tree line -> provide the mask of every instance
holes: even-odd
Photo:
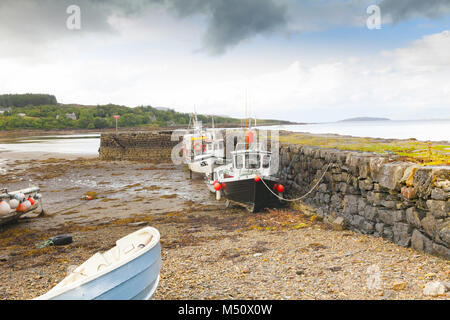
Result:
[[[42,94],[33,94],[29,93],[27,94],[6,94],[0,95],[0,107],[23,107],[29,105],[33,105],[37,106],[44,105],[56,105],[57,103],[56,97],[54,95]]]
[[[114,104],[90,106],[71,104],[59,104],[54,95],[36,94],[30,94],[14,95],[9,94],[0,96],[0,116],[0,130],[25,129],[95,129],[114,128],[116,124],[115,115],[120,115],[118,122],[119,127],[138,127],[153,126],[164,127],[176,125],[188,125],[190,120],[190,114],[178,112],[171,109],[160,109],[149,106],[141,106],[133,108]],[[214,123],[219,124],[240,124],[241,119],[219,116],[214,116]],[[198,120],[205,124],[211,124],[211,116],[197,115]],[[261,124],[274,120],[257,120]],[[289,123],[286,121],[277,121],[274,123]],[[67,115],[75,116],[74,120]]]
[[[16,97],[13,95],[4,95],[0,96],[0,108],[3,112],[0,116],[0,130],[25,129],[95,129],[114,128],[117,123],[113,115],[120,115],[118,122],[119,127],[130,127],[157,126],[164,127],[174,125],[188,125],[190,120],[190,115],[187,113],[181,113],[170,109],[166,110],[162,110],[149,106],[141,106],[134,108],[112,104],[92,106],[72,105],[68,105],[58,104],[52,95],[45,98],[40,95],[29,95],[27,94]],[[224,117],[215,117],[215,123],[235,123],[240,120]],[[198,119],[205,123],[211,122],[211,117],[199,115]],[[50,99],[52,104],[43,103]],[[75,120],[68,116],[75,116]]]

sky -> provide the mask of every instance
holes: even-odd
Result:
[[[91,105],[112,103],[134,107],[142,105],[173,108],[177,111],[243,117],[248,113],[252,117],[300,122],[323,122],[363,116],[384,117],[396,120],[427,119],[450,119],[450,0],[148,0],[1,0],[0,5],[0,93],[53,93],[61,103],[75,103]]]

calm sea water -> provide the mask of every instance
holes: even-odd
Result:
[[[302,125],[288,125],[263,128],[277,128],[281,130],[326,134],[328,133],[364,137],[405,139],[414,138],[419,140],[444,141],[450,142],[450,120],[431,120],[427,121],[377,121],[343,122],[325,123]],[[4,151],[57,153],[97,155],[100,144],[100,134],[81,134],[79,135],[70,135],[38,136],[14,139],[0,142],[0,153]]]
[[[366,121],[344,122],[323,123],[303,125],[285,125],[276,127],[282,130],[323,134],[333,134],[348,135],[360,137],[367,137],[393,139],[404,139],[413,138],[424,141],[428,140],[435,141],[446,141],[450,142],[450,119],[448,120],[432,120],[410,121]]]
[[[100,134],[81,134],[79,135],[65,135],[43,136],[37,136],[6,140],[0,142],[0,153],[3,151],[30,152],[63,153],[66,154],[82,154],[91,155],[98,154],[98,150],[100,145]]]

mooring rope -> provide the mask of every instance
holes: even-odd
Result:
[[[319,184],[322,180],[329,168],[331,167],[332,163],[329,163],[326,168],[319,180],[316,183],[307,193],[302,196],[298,198],[292,199],[286,199],[278,195],[274,192],[269,187],[261,177],[261,180],[269,191],[281,200],[286,201],[293,202],[301,200],[309,195]]]

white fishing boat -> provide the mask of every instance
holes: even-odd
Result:
[[[225,153],[224,142],[221,131],[215,128],[207,129],[202,128],[201,123],[197,121],[196,114],[193,117],[193,133],[187,134],[183,136],[183,140],[184,162],[188,165],[190,172],[194,172],[202,174],[209,174],[213,172],[214,168],[225,163]]]
[[[150,227],[145,227],[116,241],[116,246],[103,253],[98,252],[78,267],[59,283],[44,295],[40,296],[35,300],[147,300],[151,298],[157,288],[160,278],[161,256],[160,235],[157,229]]]

